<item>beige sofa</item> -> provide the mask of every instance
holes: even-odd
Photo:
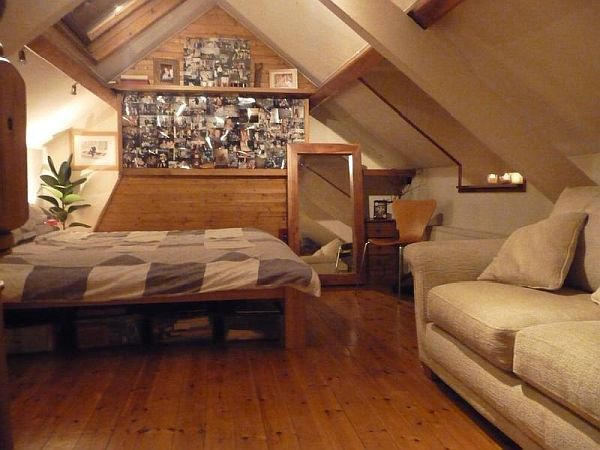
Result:
[[[562,193],[550,217],[564,212],[583,211],[588,213],[564,287],[557,291],[534,289],[496,282],[476,280],[502,247],[503,240],[437,241],[414,244],[406,248],[406,256],[414,277],[415,305],[420,359],[426,367],[448,384],[483,415],[524,448],[577,449],[600,449],[600,306],[592,301],[591,293],[600,287],[600,186],[567,189]]]

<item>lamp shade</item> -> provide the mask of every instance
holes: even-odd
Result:
[[[4,234],[9,230],[16,228],[24,224],[28,218],[27,179],[26,124],[26,108],[25,83],[18,72],[7,59],[0,57],[0,234]]]

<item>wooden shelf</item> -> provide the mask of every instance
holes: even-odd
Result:
[[[237,95],[244,96],[251,95],[259,97],[282,97],[305,98],[309,97],[316,92],[316,89],[275,89],[248,87],[210,87],[188,86],[174,85],[126,84],[116,84],[111,86],[115,91],[144,92],[185,93],[191,94],[228,95]]]
[[[457,186],[458,192],[461,193],[484,192],[526,192],[526,185],[525,181],[521,184],[497,184],[475,185],[461,185]]]
[[[171,176],[194,177],[283,177],[287,177],[287,169],[250,169],[222,168],[189,169],[149,168],[121,168],[121,174],[127,176]]]

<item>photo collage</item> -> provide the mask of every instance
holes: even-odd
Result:
[[[186,38],[184,48],[184,85],[189,86],[214,87],[250,87],[251,63],[249,41],[237,38]]]
[[[286,147],[288,142],[303,142],[305,137],[304,100],[283,98],[257,98],[230,96],[181,95],[167,95],[130,92],[123,97],[122,133],[123,143],[123,168],[182,168],[186,169],[201,168],[286,168]]]

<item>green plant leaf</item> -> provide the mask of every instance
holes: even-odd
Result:
[[[67,208],[67,211],[69,214],[79,209],[80,209],[92,206],[89,204],[84,204],[82,205],[72,205]]]
[[[84,178],[79,179],[71,183],[71,187],[75,187],[87,181],[87,178],[84,177]]]
[[[38,195],[38,198],[42,199],[48,202],[57,207],[59,207],[59,203],[57,199],[54,197],[53,197],[46,195]]]
[[[43,184],[42,185],[43,188],[48,190],[51,193],[58,199],[62,199],[63,197],[63,193],[59,190],[50,186]]]
[[[63,199],[63,203],[68,204],[66,205],[71,204],[82,200],[82,197],[77,194],[69,193],[71,194],[67,194]]]
[[[71,173],[69,162],[65,161],[61,164],[59,171],[58,178],[61,184],[66,185],[69,181],[70,175],[70,171]]]
[[[68,228],[78,226],[80,227],[91,228],[91,226],[83,223],[77,222],[73,222],[67,226],[70,227]]]
[[[45,183],[50,186],[54,187],[58,186],[62,186],[59,180],[53,176],[49,175],[41,175],[40,178]]]
[[[54,175],[54,176],[58,177],[58,173],[56,170],[53,160],[52,160],[51,156],[48,156],[48,164],[51,171]]]
[[[50,211],[53,217],[61,222],[65,222],[68,216],[68,212],[65,210],[61,208],[56,207],[52,207],[51,206]]]

